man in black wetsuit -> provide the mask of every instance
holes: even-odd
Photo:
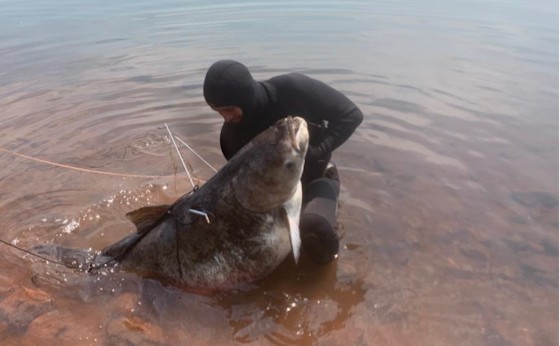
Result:
[[[356,105],[340,92],[320,81],[301,74],[294,73],[277,76],[265,81],[255,81],[246,67],[237,61],[229,60],[220,60],[212,65],[206,73],[203,90],[205,99],[212,109],[218,112],[225,120],[220,134],[220,146],[227,161],[247,143],[278,120],[289,115],[302,117],[307,121],[309,132],[309,145],[302,177],[303,197],[303,205],[300,223],[300,231],[304,250],[316,263],[325,264],[331,262],[338,252],[339,240],[335,227],[339,184],[338,174],[335,166],[329,163],[333,151],[348,139],[361,122],[363,115]]]

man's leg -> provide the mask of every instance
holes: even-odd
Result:
[[[330,163],[323,176],[316,179],[304,186],[303,205],[300,222],[300,232],[304,251],[316,262],[320,264],[326,264],[331,262],[335,258],[339,248],[339,238],[336,229],[336,219],[340,184],[336,167]]]

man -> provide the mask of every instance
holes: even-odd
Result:
[[[203,90],[206,102],[225,119],[220,136],[220,143],[223,154],[228,160],[247,143],[278,120],[289,115],[299,116],[307,120],[310,138],[302,179],[303,193],[303,205],[300,223],[300,231],[304,250],[316,263],[325,264],[331,262],[338,252],[339,240],[336,230],[336,217],[339,182],[336,166],[329,164],[332,152],[348,139],[363,119],[363,115],[356,105],[340,92],[320,81],[301,74],[294,73],[277,76],[265,81],[255,81],[246,67],[237,61],[229,60],[220,60],[212,65],[206,73]]]

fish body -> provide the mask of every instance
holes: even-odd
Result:
[[[194,289],[209,290],[220,290],[260,279],[272,271],[292,252],[297,262],[300,241],[298,225],[302,199],[300,181],[308,144],[307,123],[300,117],[286,117],[256,137],[243,148],[215,175],[201,187],[179,199],[170,206],[145,207],[126,215],[137,225],[137,232],[102,250],[97,262],[114,259],[122,269]],[[199,213],[206,213],[207,218]]]

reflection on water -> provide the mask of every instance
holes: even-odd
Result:
[[[236,341],[244,343],[254,342],[263,337],[276,344],[315,344],[323,337],[334,331],[343,329],[357,304],[363,302],[365,291],[362,280],[354,274],[337,272],[336,264],[318,268],[305,257],[296,269],[291,261],[287,261],[272,275],[254,287],[238,292],[228,294],[218,298],[218,304],[226,310],[230,325],[233,329],[233,336]],[[283,327],[278,330],[278,325]]]
[[[296,267],[288,260],[268,278],[235,291],[210,297],[195,295],[123,272],[97,276],[74,272],[5,247],[0,247],[0,333],[3,344],[28,345],[54,340],[60,345],[91,344],[180,344],[473,345],[555,345],[558,341],[558,2],[546,0],[513,2],[466,0],[413,2],[409,1],[297,2],[128,2],[123,3],[60,1],[3,2],[0,14],[0,190],[1,238],[26,248],[47,243],[98,250],[134,230],[125,213],[148,204],[170,203],[191,188],[169,143],[164,123],[217,168],[224,163],[217,143],[221,119],[204,104],[201,87],[206,68],[218,58],[236,58],[247,64],[259,80],[290,71],[305,72],[343,91],[362,108],[366,119],[353,137],[334,153],[342,181],[339,217],[342,250],[336,263],[319,268],[305,260]],[[213,172],[183,147],[182,151],[200,184]],[[10,152],[81,169],[76,170],[16,156]]]

